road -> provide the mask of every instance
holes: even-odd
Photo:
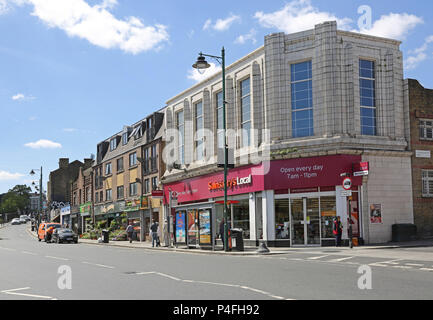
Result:
[[[0,228],[0,300],[14,299],[57,300],[91,299],[102,300],[110,299],[181,300],[245,300],[328,299],[433,299],[433,253],[430,247],[426,249],[361,250],[354,252],[332,248],[302,249],[279,255],[237,256],[213,255],[112,247],[86,244],[47,244],[36,240],[27,232],[28,225]],[[359,266],[368,265],[372,271],[372,290],[362,290],[358,288]],[[65,274],[70,274],[71,289],[66,286]]]

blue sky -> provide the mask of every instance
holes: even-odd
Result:
[[[232,63],[262,45],[265,35],[275,32],[294,32],[308,29],[325,20],[337,20],[339,29],[358,31],[402,40],[405,63],[405,77],[416,78],[426,87],[433,89],[433,1],[369,1],[326,0],[265,1],[261,0],[213,1],[167,0],[153,1],[131,0],[0,0],[0,97],[1,123],[0,194],[19,183],[30,184],[33,179],[27,174],[31,169],[43,166],[45,188],[49,172],[58,168],[58,158],[65,157],[81,160],[95,152],[97,143],[164,106],[168,99],[196,83],[198,78],[191,74],[191,66],[200,51],[218,56],[223,45],[226,49],[228,63]],[[362,26],[358,24],[358,7],[365,5],[371,7],[372,23]]]

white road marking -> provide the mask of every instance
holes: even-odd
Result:
[[[431,268],[421,268],[418,270],[427,271],[433,271],[433,269]]]
[[[330,256],[328,255],[322,255],[324,256],[319,256],[306,258],[309,260],[316,260]]]
[[[103,267],[104,268],[115,269],[115,267],[111,266],[110,266],[99,264],[87,262],[83,262],[81,263],[95,266]]]
[[[45,296],[32,294],[19,293],[15,292],[18,291],[27,290],[31,288],[29,287],[24,287],[26,288],[21,288],[6,290],[1,291],[1,293],[12,295],[16,295],[29,297],[45,299],[49,299],[53,300],[54,298],[49,296]]]
[[[406,266],[392,266],[394,268],[407,269],[411,269],[414,267]]]
[[[16,249],[7,248],[3,247],[0,247],[0,249],[3,249],[9,251],[16,251]]]
[[[38,254],[26,251],[22,251],[23,254],[36,255]]]
[[[384,264],[391,264],[395,265],[399,264],[395,261],[400,261],[403,259],[393,259],[395,260],[383,261],[377,263]]]
[[[421,267],[425,264],[419,264],[409,263],[404,264],[408,266],[414,266]]]
[[[352,255],[351,257],[347,257],[335,259],[330,260],[327,262],[340,262],[354,258]]]
[[[385,267],[389,267],[389,265],[386,265],[378,263],[372,263],[367,265],[372,266]]]
[[[50,256],[45,256],[45,257],[58,260],[68,261],[70,259],[65,258]]]
[[[182,279],[166,274],[158,272],[152,271],[148,271],[150,272],[139,272],[134,274],[139,275],[147,275],[154,274],[168,278],[176,281],[180,281],[190,283],[195,283],[206,284],[222,286],[233,287],[241,288],[242,289],[247,290],[265,295],[275,299],[284,300],[294,300],[292,299],[287,299],[283,297],[279,296],[273,295],[271,293],[261,290],[244,286],[234,284],[230,284],[213,282],[196,280]]]

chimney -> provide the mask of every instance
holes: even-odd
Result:
[[[87,169],[91,167],[93,162],[93,159],[89,158],[85,158],[84,161],[84,168]]]
[[[69,164],[69,158],[60,158],[59,161],[59,168],[67,168]]]

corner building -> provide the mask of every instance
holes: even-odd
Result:
[[[314,29],[292,34],[276,33],[265,37],[264,45],[226,68],[226,95],[227,141],[229,149],[233,149],[235,167],[228,171],[228,186],[230,224],[232,228],[242,228],[245,244],[255,246],[264,241],[270,246],[333,245],[332,222],[336,216],[340,216],[344,226],[343,239],[347,239],[348,218],[352,219],[354,236],[362,243],[383,243],[391,240],[393,223],[413,223],[413,205],[411,179],[411,153],[408,148],[409,134],[409,109],[404,103],[403,61],[398,41],[338,30],[335,21],[316,25]],[[223,215],[223,170],[217,167],[218,149],[223,146],[222,128],[222,85],[220,72],[199,83],[167,101],[164,120],[167,130],[164,138],[175,160],[166,158],[167,168],[163,177],[166,211],[170,210],[173,217],[175,242],[195,246],[220,244],[219,228]],[[173,209],[168,206],[168,195],[170,191],[178,198]],[[346,192],[342,186],[344,178],[351,178],[351,188]],[[200,128],[207,129],[212,135],[200,134]],[[177,129],[173,135],[169,129]]]

